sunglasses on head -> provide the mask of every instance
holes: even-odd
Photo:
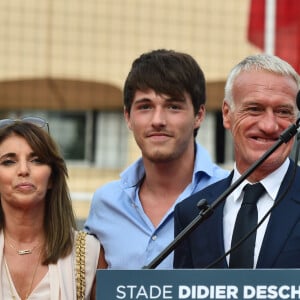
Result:
[[[48,122],[43,119],[39,117],[25,117],[21,119],[4,119],[0,120],[0,128],[2,128],[12,124],[16,122],[16,121],[20,121],[26,123],[30,123],[35,125],[41,128],[46,128],[48,133],[49,133],[49,126]]]

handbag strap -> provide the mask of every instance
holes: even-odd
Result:
[[[86,249],[85,245],[86,245],[85,239],[86,237],[86,232],[80,231],[79,231],[76,236],[76,288],[77,300],[81,300],[84,299],[85,295],[85,284],[86,286],[85,279],[85,255]]]

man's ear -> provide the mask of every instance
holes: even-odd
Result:
[[[200,128],[201,124],[205,118],[206,112],[206,110],[205,105],[201,105],[199,109],[197,114],[195,116],[194,128],[197,129],[195,128]]]
[[[223,124],[224,128],[226,129],[230,129],[231,121],[230,115],[231,111],[230,106],[227,101],[224,100],[223,103],[222,108]]]
[[[129,115],[128,109],[127,111],[125,107],[124,108],[123,112],[125,121],[129,130],[131,130],[130,113]]]

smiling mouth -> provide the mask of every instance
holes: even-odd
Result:
[[[266,143],[273,143],[277,141],[277,139],[275,138],[267,138],[257,137],[253,137],[253,139],[259,142]]]
[[[169,136],[167,135],[153,135],[149,136],[150,140],[154,140],[154,141],[156,140],[161,141],[159,140],[164,140],[169,139]]]
[[[147,135],[149,137],[158,136],[162,136],[169,137],[170,135],[164,132],[153,132]]]

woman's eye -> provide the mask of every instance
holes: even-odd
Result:
[[[44,162],[38,157],[34,157],[36,158],[32,158],[31,161],[32,162],[38,164],[44,164]]]
[[[15,163],[15,161],[11,159],[6,159],[2,161],[1,160],[1,165],[7,166],[11,165]]]

